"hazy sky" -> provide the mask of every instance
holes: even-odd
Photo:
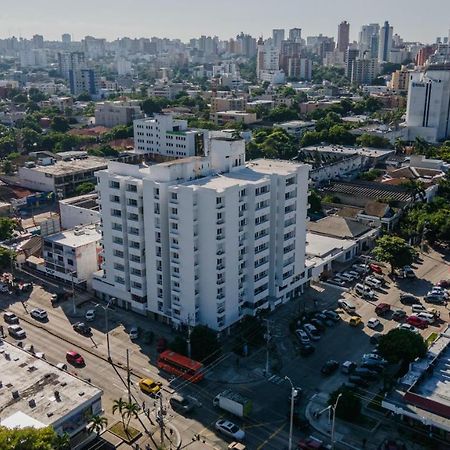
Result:
[[[432,0],[427,2],[422,0],[227,0],[221,2],[212,0],[23,0],[0,0],[1,5],[0,20],[0,37],[6,37],[12,35],[28,37],[35,33],[44,35],[44,39],[59,39],[62,33],[69,32],[76,41],[88,34],[109,39],[126,36],[135,37],[177,37],[184,40],[201,35],[217,35],[221,38],[228,38],[243,30],[255,36],[262,34],[267,37],[273,28],[302,27],[304,36],[317,34],[336,35],[337,24],[344,19],[351,23],[351,38],[356,39],[361,25],[365,23],[390,21],[394,28],[404,39],[434,42],[436,36],[446,36],[450,27],[450,0]]]

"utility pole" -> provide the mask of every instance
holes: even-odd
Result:
[[[267,319],[265,319],[266,325],[266,332],[265,336],[266,342],[266,361],[265,372],[266,376],[268,376],[270,371],[270,365],[269,361],[270,357],[269,352],[269,345],[271,338],[270,329],[271,321]]]
[[[164,416],[163,403],[162,390],[160,390],[159,393],[160,404],[159,415],[160,435],[161,444],[163,445],[164,443]]]
[[[332,420],[331,439],[331,446],[332,450],[334,450],[335,446],[335,425],[336,411],[338,403],[342,395],[342,393],[340,393],[337,397],[335,404],[332,407],[331,405],[332,411]]]
[[[128,402],[131,403],[131,381],[130,376],[129,357],[129,349],[126,349],[126,353],[127,369],[127,382],[128,398]]]
[[[74,271],[72,271],[71,274],[71,279],[72,297],[73,309],[73,313],[76,314],[76,309],[75,294],[74,277]]]
[[[188,314],[188,334],[187,343],[188,357],[191,358],[191,325],[190,314]]]

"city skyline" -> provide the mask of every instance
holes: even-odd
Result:
[[[124,36],[135,37],[150,37],[154,36],[180,39],[184,41],[200,35],[216,35],[223,39],[228,39],[242,31],[254,35],[268,37],[273,28],[302,28],[303,36],[323,34],[337,37],[337,25],[346,19],[350,24],[350,41],[357,40],[361,25],[368,23],[383,23],[387,19],[394,28],[394,33],[398,33],[406,40],[411,41],[434,42],[437,36],[448,36],[449,25],[446,14],[435,15],[436,8],[444,11],[450,8],[446,0],[437,0],[433,9],[423,10],[418,0],[408,1],[408,10],[401,5],[391,3],[387,0],[379,0],[376,10],[368,12],[361,7],[361,0],[347,0],[345,8],[329,0],[320,0],[312,6],[304,2],[295,2],[291,0],[283,0],[280,4],[261,7],[257,0],[249,0],[244,3],[231,0],[228,7],[217,10],[216,6],[202,0],[194,0],[188,5],[177,6],[175,2],[153,1],[151,6],[143,0],[133,0],[133,8],[127,9],[127,22],[123,22],[124,11],[122,5],[112,5],[104,0],[93,3],[86,0],[80,0],[69,16],[64,8],[56,11],[52,0],[40,0],[38,7],[30,15],[28,6],[19,3],[7,5],[0,19],[0,38],[13,36],[29,38],[34,34],[42,34],[46,40],[60,40],[63,33],[70,33],[74,40],[81,40],[86,34],[113,40]],[[324,10],[328,11],[326,15],[316,13]],[[175,7],[178,14],[173,13]],[[420,9],[420,14],[414,13]]]

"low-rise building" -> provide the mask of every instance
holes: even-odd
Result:
[[[274,124],[274,127],[282,128],[284,130],[288,133],[298,138],[302,137],[306,131],[310,131],[315,129],[315,122],[310,121],[306,121],[294,120],[295,121],[283,122],[285,123]]]
[[[71,229],[77,226],[99,223],[100,219],[100,215],[98,201],[98,196],[95,192],[94,194],[90,194],[74,197],[60,201],[59,206],[61,222],[61,227],[64,229]]]
[[[142,118],[143,114],[138,101],[128,100],[130,101],[118,101],[102,102],[96,103],[95,114],[95,124],[111,128],[120,125],[127,125],[132,124],[134,120]]]
[[[38,165],[32,163],[18,169],[18,180],[23,187],[40,191],[49,192],[54,192],[58,198],[62,199],[72,195],[76,192],[76,187],[85,182],[91,182],[95,183],[96,179],[94,173],[107,167],[107,160],[95,157],[86,157],[88,158],[75,159],[64,161],[57,161],[49,165]]]
[[[84,226],[78,226],[73,229],[46,236],[43,241],[43,251],[44,265],[38,265],[37,269],[51,276],[79,285],[85,285],[89,288],[91,286],[93,273],[99,270],[100,265],[101,239],[101,235],[96,225],[88,225]]]
[[[226,111],[245,111],[247,102],[245,97],[230,97],[224,98],[216,97],[212,97],[211,102],[210,111],[212,115],[217,112]]]
[[[241,111],[225,111],[221,112],[217,112],[212,115],[215,125],[223,125],[229,122],[239,122],[248,125],[258,122],[256,113],[253,113]]]
[[[174,119],[171,114],[155,114],[154,118],[145,118],[134,121],[134,140],[136,152],[179,158],[181,157],[200,156],[204,155],[205,149],[205,131],[189,129],[186,120]]]
[[[70,448],[76,450],[83,448],[91,440],[95,438],[95,434],[87,432],[86,428],[89,424],[89,417],[101,414],[102,409],[101,398],[103,393],[100,389],[64,370],[61,370],[44,359],[38,357],[38,350],[45,351],[45,349],[35,349],[35,354],[2,340],[0,344],[1,357],[0,362],[0,368],[2,387],[2,395],[0,395],[0,408],[2,412],[0,426],[12,429],[28,427],[40,428],[51,426],[59,436],[67,433],[71,441]]]

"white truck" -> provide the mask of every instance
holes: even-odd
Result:
[[[252,408],[252,401],[244,397],[237,393],[230,390],[226,390],[216,395],[216,396],[213,400],[213,405],[222,409],[236,416],[241,417],[248,417],[251,412]]]

